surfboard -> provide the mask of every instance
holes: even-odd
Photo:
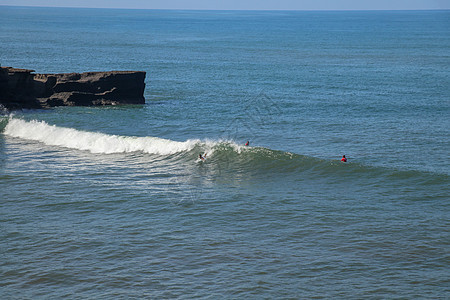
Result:
[[[199,162],[203,162],[207,160],[206,159],[207,153],[205,153],[201,155],[203,157],[200,158],[199,156],[198,160]]]

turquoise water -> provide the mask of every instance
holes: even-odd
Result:
[[[450,266],[449,202],[450,20],[448,11],[313,12],[183,11],[24,8],[0,7],[0,65],[34,69],[40,73],[121,70],[146,70],[146,105],[109,107],[64,107],[43,111],[26,111],[4,116],[0,122],[0,239],[0,293],[4,299],[92,298],[378,298],[449,298],[448,270]],[[197,161],[198,153],[208,153],[206,162]],[[338,161],[344,153],[349,159],[348,164]],[[249,139],[250,147],[242,146]]]

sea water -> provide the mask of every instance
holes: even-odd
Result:
[[[0,294],[2,299],[38,299],[279,298],[423,298],[444,299],[450,297],[449,113],[450,109],[450,11],[310,11],[190,11],[24,8],[0,6],[0,65],[52,73],[121,70],[146,70],[146,105],[103,107],[60,107],[47,110],[17,111],[0,118]],[[199,161],[198,154],[206,154],[206,162]],[[348,163],[339,161],[346,154]]]

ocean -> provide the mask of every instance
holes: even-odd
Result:
[[[450,139],[450,11],[202,11],[35,8],[0,6],[0,65],[31,69],[39,73],[58,73],[121,70],[146,71],[146,105],[98,107],[59,107],[51,109],[4,112],[0,118],[0,294],[2,299],[420,299],[448,299],[450,295]],[[206,154],[205,162],[198,159],[198,154]],[[349,159],[346,163],[339,161],[343,154]]]

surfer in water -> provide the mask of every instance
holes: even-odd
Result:
[[[245,146],[249,146],[249,142],[248,140],[245,144]]]
[[[199,156],[199,160],[200,159],[203,161],[205,161],[206,157],[206,154],[202,155],[200,152]]]
[[[344,154],[343,157],[341,159],[342,162],[347,162],[347,159]]]

